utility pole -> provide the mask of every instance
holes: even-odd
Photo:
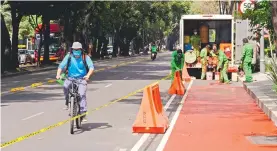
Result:
[[[264,29],[263,26],[261,31],[260,46],[260,71],[261,73],[265,73],[265,61],[264,46]]]

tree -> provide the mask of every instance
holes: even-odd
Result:
[[[190,13],[193,14],[218,14],[220,11],[219,6],[217,1],[193,1],[192,5],[191,3],[191,8]],[[206,7],[203,7],[204,6]]]
[[[11,29],[7,27],[12,27],[8,25],[11,25],[11,16],[9,12],[8,14],[9,5],[3,3],[5,2],[1,1],[1,39],[1,65],[2,63],[1,73],[5,73],[3,72],[9,69],[9,62],[11,59],[11,43],[10,36],[9,32],[11,32]]]
[[[19,39],[23,39],[25,36],[29,37],[34,35],[34,28],[33,30],[31,23],[30,25],[29,16],[23,16],[19,25]]]
[[[64,27],[62,38],[67,44],[67,49],[71,45],[73,41],[80,41],[86,49],[91,42],[93,47],[92,55],[99,57],[107,51],[108,36],[114,36],[114,56],[116,56],[118,48],[120,48],[120,54],[124,55],[128,55],[130,43],[133,43],[137,53],[139,48],[152,41],[162,42],[165,36],[174,37],[178,37],[178,25],[180,16],[189,12],[191,2],[151,2],[153,1],[133,2],[124,1],[120,2],[109,1],[71,2],[60,2],[56,1],[34,2],[36,1],[20,2],[8,1],[11,12],[11,24],[7,19],[7,29],[9,32],[9,25],[13,25],[12,35],[13,43],[12,52],[13,64],[16,64],[17,56],[17,46],[18,36],[23,37],[27,35],[33,35],[34,30],[38,24],[34,16],[42,16],[43,25],[39,33],[44,35],[44,40],[40,44],[44,43],[44,63],[48,63],[49,57],[49,25],[51,20],[54,20]],[[17,65],[13,65],[14,69]]]
[[[20,9],[22,2],[10,1],[7,2],[10,4],[12,20],[12,50],[11,55],[10,70],[14,70],[19,67],[18,56],[18,40],[19,24],[23,16],[23,14],[20,10]]]
[[[242,18],[245,19],[249,19],[252,27],[252,31],[258,35],[259,38],[260,36],[260,32],[262,28],[265,28],[269,30],[271,36],[275,35],[274,34],[273,22],[272,15],[272,7],[270,1],[265,0],[263,1],[258,2],[255,4],[255,8],[253,10],[249,9],[243,14],[242,13]],[[275,39],[273,36],[271,39]]]
[[[272,9],[271,7],[272,17],[272,24],[274,31],[275,35],[274,33],[275,40],[274,38],[275,48],[275,53],[277,56],[277,39],[276,41],[277,37],[276,39],[277,35],[277,1],[272,1],[271,3],[272,7],[271,5]]]
[[[231,1],[226,1],[218,0],[219,8],[220,15],[221,14],[229,14],[229,15],[233,14],[235,5],[237,5],[235,4],[241,2],[237,0]]]

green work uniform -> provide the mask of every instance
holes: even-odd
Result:
[[[242,59],[241,59],[243,63],[243,69],[245,73],[245,82],[251,82],[253,81],[252,72],[252,64],[253,52],[253,48],[251,44],[247,43],[243,46],[243,50]]]
[[[176,49],[172,54],[171,67],[171,80],[173,81],[176,70],[182,70],[184,65],[184,54],[182,53],[180,58],[178,60],[178,54]]]
[[[191,45],[192,45],[194,50],[193,50],[195,53],[197,58],[199,56],[200,52],[200,48],[199,48],[201,44],[201,39],[199,35],[192,35],[190,39]]]
[[[206,75],[207,66],[208,60],[207,62],[208,56],[208,52],[207,48],[203,48],[201,51],[200,55],[201,59],[201,64],[202,70],[201,77],[202,81],[204,79]],[[214,53],[210,52],[210,55],[215,56],[216,56]]]
[[[231,81],[228,78],[228,74],[227,76],[229,62],[228,58],[222,50],[218,50],[218,57],[219,63],[218,61],[217,71],[220,67],[221,68],[220,73],[220,82],[224,83],[228,83]]]

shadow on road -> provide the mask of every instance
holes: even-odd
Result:
[[[161,57],[154,61],[148,61],[127,65],[129,66],[124,66],[96,73],[91,79],[89,85],[101,84],[105,84],[111,83],[107,80],[136,80],[138,81],[143,80],[159,80],[165,77],[169,72],[169,62],[167,63],[168,57]],[[55,83],[50,84],[46,84],[42,86],[35,88],[35,90],[31,89],[26,89],[25,91],[7,95],[1,96],[2,103],[26,102],[33,102],[31,103],[49,101],[61,100],[65,100],[62,91],[62,86]],[[88,85],[88,92],[95,91],[100,88],[92,88]],[[137,101],[133,101],[132,103],[137,103],[139,104],[141,100]],[[44,73],[41,78],[47,78]],[[126,87],[130,86],[130,83],[126,83]],[[147,62],[151,62],[151,64],[146,64]],[[125,102],[131,103],[126,100]],[[53,90],[51,92],[48,90]],[[121,86],[124,87],[124,84]],[[25,79],[29,79],[29,77]],[[48,75],[49,77],[49,72]]]
[[[96,73],[91,77],[91,82],[89,83],[93,83],[98,81],[113,80],[153,80],[157,79],[157,80],[162,78],[167,74],[169,73],[170,67],[170,57],[161,57],[154,61],[149,61],[151,60],[136,63],[132,64],[128,64],[128,65],[101,71]],[[38,73],[27,75],[23,75],[19,77],[15,77],[7,78],[6,79],[1,81],[1,85],[2,91],[9,91],[11,87],[12,88],[17,87],[22,87],[29,86],[33,83],[42,82],[46,82],[50,79],[55,79],[56,71],[54,70],[50,70],[52,71],[49,71]],[[104,65],[96,66],[96,70],[101,68],[105,68],[113,66],[113,64],[109,64],[111,65]]]
[[[105,129],[113,127],[107,123],[82,123],[81,129],[77,130],[74,134],[80,134],[86,131],[90,131],[94,129]]]

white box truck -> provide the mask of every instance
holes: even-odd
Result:
[[[234,63],[234,36],[234,20],[232,16],[230,15],[184,15],[181,17],[180,24],[180,28],[179,45],[183,51],[184,49],[185,51],[185,45],[188,43],[188,39],[193,35],[193,31],[196,29],[198,33],[198,34],[201,38],[201,46],[200,50],[206,46],[208,44],[212,45],[213,43],[222,44],[229,44],[229,45],[231,52],[231,59],[230,64],[233,65]],[[194,59],[190,58],[189,63],[187,61],[187,66],[189,74],[199,79],[201,75],[201,64],[200,64],[198,59],[195,57]],[[200,30],[201,26],[207,26],[206,30]],[[185,55],[189,53],[185,52]]]
[[[239,19],[235,20],[232,15],[221,15],[217,14],[215,15],[208,14],[204,15],[183,15],[180,20],[179,41],[179,45],[183,51],[188,40],[193,34],[193,30],[196,29],[201,38],[204,42],[201,42],[201,46],[200,51],[208,44],[212,45],[214,43],[220,44],[222,51],[225,47],[229,47],[231,52],[231,57],[230,66],[237,66],[239,65],[242,53],[242,45],[243,47],[242,38],[248,38],[250,43],[252,43],[255,50],[256,42],[251,39],[255,37],[251,30],[250,21],[248,20],[243,20]],[[200,79],[201,75],[201,64],[197,62],[197,58],[192,59],[192,61],[190,57],[190,60],[186,60],[190,63],[187,63],[187,68],[190,75]],[[200,33],[204,30],[199,30],[202,25],[208,26],[207,30],[203,31],[207,33]],[[258,66],[258,64],[255,65]]]

